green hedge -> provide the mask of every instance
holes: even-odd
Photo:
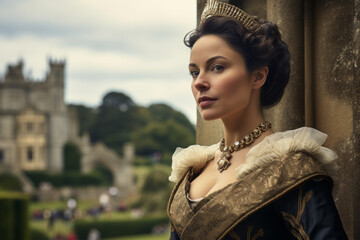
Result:
[[[1,191],[0,194],[0,231],[2,240],[29,240],[29,227],[28,210],[29,196],[26,194],[17,192],[13,192]]]
[[[105,184],[103,180],[100,175],[94,174],[85,174],[74,172],[70,172],[55,174],[53,174],[41,171],[26,171],[25,173],[27,177],[31,180],[37,188],[41,182],[50,182],[53,186],[57,187],[68,186],[99,186]]]
[[[146,234],[151,233],[153,227],[160,224],[169,223],[167,215],[162,216],[154,217],[146,217],[138,219],[117,220],[97,221],[76,221],[74,225],[74,230],[79,239],[87,239],[88,234],[91,229],[97,229],[101,234],[101,238],[107,238],[124,236],[131,235]]]
[[[22,184],[20,180],[14,175],[9,173],[4,173],[0,174],[0,191],[22,191]]]
[[[50,239],[47,234],[40,230],[36,229],[30,229],[30,240],[50,240]]]
[[[80,172],[81,168],[81,160],[82,154],[80,149],[78,145],[72,142],[68,142],[64,144],[63,151],[64,165],[63,167],[65,172],[69,171],[73,171]]]

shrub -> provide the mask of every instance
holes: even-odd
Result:
[[[47,234],[39,230],[35,229],[30,229],[30,240],[50,240],[50,239]]]
[[[53,186],[57,187],[68,186],[97,186],[104,185],[103,179],[97,174],[84,174],[76,172],[70,172],[55,174],[53,174],[41,171],[26,171],[25,173],[27,176],[34,184],[37,188],[41,182],[50,182]]]
[[[71,142],[67,142],[64,146],[63,148],[63,152],[64,160],[63,158],[64,166],[64,171],[75,171],[80,172],[81,168],[81,160],[82,154],[80,149],[76,144]]]
[[[146,234],[151,233],[153,227],[160,224],[169,223],[167,215],[160,216],[150,216],[138,219],[117,220],[99,221],[76,221],[74,225],[74,230],[79,239],[87,239],[88,234],[91,229],[97,229],[101,234],[101,238],[107,238],[124,236],[131,235]]]
[[[157,164],[150,168],[149,172],[146,174],[144,182],[141,188],[141,193],[139,197],[130,204],[133,207],[139,207],[144,209],[148,213],[162,212],[166,209],[169,198],[174,185],[172,182],[169,182],[168,178],[171,172],[170,167],[161,164]]]
[[[107,186],[111,186],[114,180],[114,177],[112,173],[109,168],[103,165],[98,163],[94,168],[91,173],[92,175],[96,175],[97,176],[101,179],[102,179],[103,184]]]
[[[22,191],[22,185],[19,179],[15,176],[11,174],[7,173],[4,173],[0,175],[0,190],[7,191]]]
[[[29,236],[28,221],[29,223],[28,214],[28,208],[29,196],[23,193],[15,192],[8,192],[4,191],[0,193],[0,224],[1,240],[28,240]]]

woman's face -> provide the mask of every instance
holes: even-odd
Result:
[[[251,76],[247,70],[243,56],[229,47],[226,41],[215,35],[205,35],[196,41],[192,48],[191,52],[189,68],[190,73],[193,79],[191,84],[192,92],[197,103],[198,109],[204,120],[211,120],[219,118],[225,118],[235,114],[241,114],[249,104],[252,92],[252,85]]]

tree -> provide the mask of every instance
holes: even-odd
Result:
[[[125,142],[134,141],[137,154],[144,156],[155,154],[163,156],[160,162],[171,164],[170,156],[177,146],[186,146],[195,143],[195,128],[185,115],[178,111],[163,103],[153,104],[148,107],[136,105],[130,97],[123,93],[119,92],[110,92],[104,96],[101,106],[96,109],[87,108],[80,105],[71,107],[76,109],[80,128],[80,133],[89,132],[90,136],[92,142],[100,141],[121,154]]]
[[[113,183],[114,177],[112,173],[109,169],[109,168],[102,164],[96,164],[93,170],[92,169],[92,174],[98,175],[97,176],[101,179],[102,179],[104,185],[109,186],[111,186]]]
[[[100,106],[93,126],[90,132],[92,142],[101,141],[111,148],[115,150],[119,153],[122,153],[122,148],[123,144],[131,140],[131,133],[136,129],[147,124],[149,117],[148,112],[142,107],[137,106],[129,97],[122,93],[111,92],[104,97],[102,105]]]
[[[139,198],[133,205],[139,207],[143,207],[147,213],[156,212],[163,212],[166,208],[172,189],[175,185],[173,183],[169,182],[168,177],[171,173],[171,168],[168,166],[166,166],[159,164],[153,166],[147,174],[145,178],[143,186],[141,188],[141,194]]]
[[[110,92],[103,97],[103,99],[101,107],[104,107],[117,108],[121,111],[126,112],[128,108],[134,105],[134,103],[130,97],[123,93],[117,92]]]
[[[184,114],[180,112],[175,110],[169,106],[168,105],[159,103],[160,104],[153,104],[148,107],[148,109],[151,115],[153,121],[163,122],[168,120],[171,119],[187,128],[191,132],[195,135],[195,128],[193,125]]]
[[[80,105],[70,104],[69,106],[68,104],[69,111],[74,112],[75,116],[76,115],[78,123],[79,123],[79,130],[78,134],[81,135],[85,134],[83,133],[88,133],[93,125],[97,114],[96,109],[84,106],[85,105]]]
[[[133,133],[133,138],[135,145],[137,154],[142,155],[151,155],[157,152],[162,154],[163,156],[167,156],[171,155],[178,146],[185,147],[195,142],[195,136],[189,129],[182,125],[171,119],[163,123],[159,122],[153,122],[149,123],[146,127],[139,129]],[[167,159],[165,163],[171,165],[171,159]]]
[[[64,163],[63,168],[65,172],[68,171],[73,171],[80,172],[81,170],[81,160],[82,154],[80,149],[75,143],[71,142],[66,142],[63,148],[63,154],[64,160],[63,158]]]

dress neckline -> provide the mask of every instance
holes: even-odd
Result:
[[[188,202],[190,207],[193,212],[195,205],[202,205],[202,202],[206,202],[214,196],[229,187],[239,182],[238,180],[234,182],[228,184],[221,188],[214,191],[210,193],[204,197],[203,198],[191,199],[189,195],[189,191],[192,178],[194,173],[193,172],[193,167],[191,167],[188,171],[184,178],[185,182],[185,186],[183,190],[185,191],[185,197],[190,200]],[[200,200],[195,202],[194,200],[198,200],[198,199]]]
[[[191,199],[189,195],[189,192],[187,192],[186,195],[189,201],[194,202],[199,202],[204,198],[201,198]]]

